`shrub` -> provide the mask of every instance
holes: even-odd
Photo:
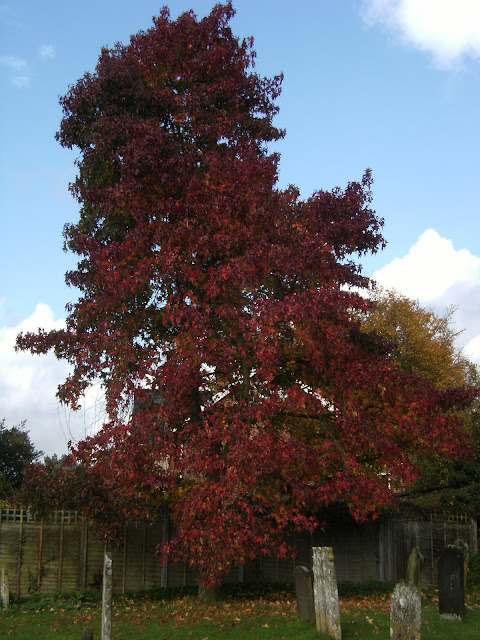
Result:
[[[472,556],[469,562],[469,568],[467,578],[467,588],[472,589],[480,589],[480,554],[475,554],[477,555]]]

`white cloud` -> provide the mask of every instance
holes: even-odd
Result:
[[[53,354],[35,356],[28,353],[17,353],[13,350],[18,332],[37,331],[39,327],[47,330],[63,328],[64,320],[55,319],[48,305],[40,303],[30,317],[14,326],[0,326],[0,419],[5,418],[7,426],[13,426],[26,418],[31,440],[37,448],[48,454],[56,453],[61,454],[67,452],[67,442],[77,440],[93,432],[96,424],[104,419],[104,407],[101,391],[94,387],[87,395],[83,403],[84,409],[75,413],[60,405],[55,396],[58,385],[64,381],[69,371],[67,363],[57,360]],[[0,306],[6,301],[0,300]]]
[[[16,76],[12,78],[12,83],[18,88],[24,88],[29,86],[32,79],[28,76]]]
[[[363,17],[369,24],[379,24],[399,35],[406,42],[420,49],[431,52],[440,67],[449,68],[466,56],[480,58],[480,0],[364,0]]]
[[[459,345],[464,348],[466,354],[480,365],[480,257],[475,256],[465,249],[456,250],[450,240],[443,238],[433,229],[428,229],[420,236],[407,255],[401,258],[397,258],[373,274],[373,278],[385,288],[394,289],[442,313],[450,306],[455,306],[457,311],[454,317],[457,329],[463,333],[459,336]]]
[[[433,229],[428,229],[420,236],[407,255],[400,259],[397,258],[374,274],[375,278],[379,280],[384,287],[397,289],[410,297],[428,301],[443,296],[449,288],[459,282],[468,283],[480,282],[480,258],[472,255],[469,251],[462,249],[457,251],[450,240],[443,238]]]
[[[0,56],[0,64],[1,64],[13,70],[18,71],[22,70],[27,68],[27,62],[23,59],[15,56],[9,55]]]
[[[54,47],[51,45],[44,45],[40,47],[39,53],[42,59],[49,60],[47,59],[52,59],[54,58],[56,53]]]
[[[467,354],[470,359],[477,363],[480,363],[480,334],[475,337],[467,342],[464,348],[465,353]]]
[[[7,5],[0,5],[0,21],[6,26],[11,27],[22,30],[25,30],[25,24],[18,19],[15,10],[11,6]]]
[[[30,83],[31,78],[29,74],[27,61],[16,56],[8,55],[0,56],[0,65],[1,65],[16,73],[11,78],[12,84],[18,88],[26,88]]]

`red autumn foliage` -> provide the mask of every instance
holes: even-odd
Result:
[[[61,101],[64,114],[57,140],[65,147],[79,148],[78,176],[71,189],[81,206],[79,222],[65,227],[66,246],[79,256],[78,269],[67,274],[67,282],[80,289],[80,300],[70,306],[66,329],[18,336],[18,348],[44,354],[50,349],[72,365],[72,374],[59,389],[59,398],[73,407],[93,379],[104,383],[111,420],[96,436],[84,440],[72,453],[73,477],[60,492],[45,475],[45,494],[60,501],[69,493],[100,524],[154,519],[161,504],[168,504],[176,533],[165,551],[200,568],[204,585],[213,586],[232,565],[262,553],[291,554],[283,540],[286,529],[313,530],[319,506],[342,500],[359,520],[394,502],[392,485],[406,485],[417,477],[416,460],[439,451],[453,454],[463,447],[452,393],[445,397],[428,382],[396,369],[376,336],[360,332],[357,317],[370,303],[357,292],[370,286],[353,258],[382,248],[381,221],[371,208],[371,172],[342,190],[320,191],[304,202],[295,187],[282,191],[276,187],[278,158],[266,145],[284,135],[273,124],[282,77],[266,79],[254,73],[252,42],[238,42],[227,25],[234,12],[229,4],[216,6],[203,21],[188,12],[173,22],[165,8],[149,30],[133,36],[129,44],[102,51],[96,71],[81,78]],[[120,419],[125,402],[135,397],[139,409],[129,421]],[[42,473],[32,471],[26,482],[39,489]]]

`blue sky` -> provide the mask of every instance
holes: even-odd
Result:
[[[285,73],[277,125],[287,130],[286,138],[276,146],[281,155],[280,186],[295,183],[305,198],[318,189],[328,189],[360,178],[366,166],[373,168],[375,209],[385,220],[386,251],[364,261],[365,272],[442,312],[450,304],[457,305],[457,328],[466,330],[460,340],[473,360],[480,362],[480,247],[479,243],[480,107],[480,3],[476,0],[298,0],[295,4],[281,0],[237,0],[232,29],[240,37],[254,35],[258,72],[268,76]],[[19,329],[60,326],[65,314],[65,304],[76,295],[64,286],[64,273],[75,261],[61,250],[63,223],[77,219],[77,206],[66,188],[74,176],[75,153],[61,148],[53,138],[62,117],[57,97],[87,71],[93,72],[101,47],[127,41],[131,33],[148,28],[162,5],[150,0],[83,2],[17,0],[0,3],[1,163],[0,182],[0,414],[10,425],[26,418],[33,442],[48,453],[66,451],[66,441],[84,434],[103,413],[95,391],[87,400],[87,410],[76,416],[57,406],[54,394],[67,369],[52,358],[13,353],[12,342]],[[168,4],[173,18],[189,8],[202,18],[214,4],[203,0],[175,0]]]

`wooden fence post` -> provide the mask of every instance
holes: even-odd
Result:
[[[42,563],[43,545],[44,527],[43,520],[40,528],[39,539],[38,557],[37,570],[37,589],[39,593],[41,589],[42,575]]]
[[[435,584],[435,572],[434,549],[434,533],[433,522],[431,518],[430,519],[430,553],[431,559],[430,557],[431,563],[431,580],[432,588]]]
[[[143,526],[142,545],[142,590],[145,590],[146,578],[146,545],[147,529],[146,525]]]
[[[9,608],[10,598],[10,591],[9,586],[8,571],[2,567],[0,574],[0,596],[3,608],[5,610]]]
[[[81,535],[81,539],[80,562],[81,563],[80,570],[80,588],[85,590],[87,586],[88,560],[88,522],[85,518],[82,521]]]
[[[122,593],[125,593],[126,587],[126,580],[127,558],[127,534],[128,530],[126,525],[124,526],[123,545],[123,551],[122,574]]]
[[[165,505],[163,515],[163,527],[162,536],[164,544],[169,542],[169,512],[168,505]],[[168,588],[168,559],[166,554],[164,554],[162,559],[161,580],[161,588]]]
[[[62,588],[63,573],[64,537],[64,524],[62,519],[60,530],[59,558],[58,566],[57,579],[57,590]]]
[[[16,594],[19,598],[21,594],[21,568],[23,557],[23,514],[20,520],[18,539],[17,554],[17,561],[16,584]]]

